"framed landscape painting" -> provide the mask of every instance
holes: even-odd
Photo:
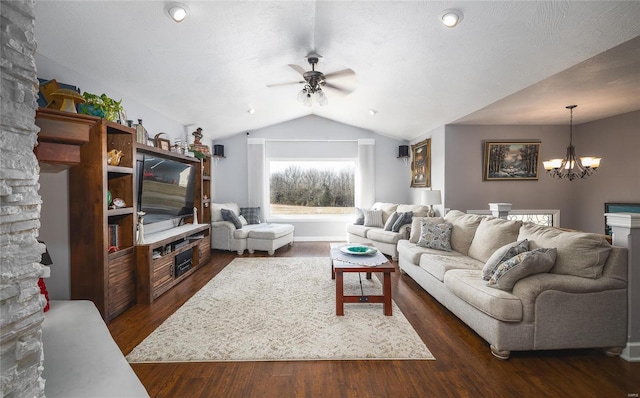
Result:
[[[431,159],[430,150],[430,139],[426,139],[411,146],[412,153],[411,172],[412,179],[411,182],[411,187],[430,187],[430,157]]]
[[[485,181],[508,180],[538,180],[538,169],[540,146],[540,142],[485,142],[484,171],[483,176]]]

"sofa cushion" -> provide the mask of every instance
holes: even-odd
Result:
[[[372,228],[370,227],[366,227],[363,225],[347,224],[346,228],[347,232],[353,235],[359,236],[363,238],[367,238],[367,232]]]
[[[364,216],[363,209],[356,207],[355,210],[356,220],[355,218],[354,225],[363,225],[364,223]]]
[[[454,251],[447,252],[430,249],[428,250],[433,250],[429,254],[421,256],[419,266],[426,270],[429,273],[440,281],[444,281],[444,276],[446,272],[455,269],[466,269],[477,270],[482,267],[482,263],[477,260],[471,258]]]
[[[398,232],[386,231],[381,229],[373,228],[367,231],[366,236],[368,239],[384,243],[396,244],[399,240],[403,238],[402,234]]]
[[[410,235],[409,240],[412,243],[417,243],[420,237],[421,229],[421,220],[425,220],[431,224],[438,224],[444,222],[444,218],[440,217],[417,217],[413,216]]]
[[[444,277],[444,284],[452,293],[472,306],[490,316],[498,320],[508,322],[518,322],[522,321],[523,313],[523,308],[521,300],[509,292],[493,288],[486,286],[486,282],[482,280],[480,270],[474,270],[454,269],[446,273]]]
[[[222,208],[229,209],[235,212],[236,216],[240,214],[240,210],[239,206],[235,203],[230,202],[228,203],[211,203],[211,212],[212,222],[225,221],[222,216],[221,211]]]
[[[377,227],[384,228],[384,222],[382,216],[382,210],[366,209],[368,210],[363,210],[364,216],[364,227]]]
[[[471,214],[466,214],[457,210],[449,211],[444,218],[445,221],[452,224],[451,243],[452,249],[468,256],[468,251],[474,237],[477,228],[484,217],[482,216]]]
[[[248,224],[259,224],[261,223],[260,216],[260,207],[243,207],[241,208],[240,209],[240,215],[245,216],[243,217],[247,220]]]
[[[399,232],[401,227],[404,225],[409,224],[412,222],[413,213],[410,211],[402,213],[397,213],[399,214],[398,218],[394,223],[392,227],[392,231],[395,232]]]
[[[556,257],[556,248],[539,248],[519,254],[501,263],[497,268],[489,280],[487,286],[503,290],[511,291],[516,282],[525,277],[534,274],[547,272],[553,267]]]
[[[237,229],[241,229],[242,227],[242,223],[237,214],[233,211],[229,209],[223,208],[221,210],[222,217],[224,221],[232,222]]]
[[[527,239],[510,243],[509,243],[496,250],[486,262],[482,270],[482,278],[487,281],[491,278],[499,265],[505,261],[521,253],[529,251],[529,243]]]
[[[518,236],[520,227],[522,226],[522,221],[506,220],[500,218],[484,217],[478,226],[468,251],[469,256],[481,261],[486,262],[498,248],[500,248],[509,243],[515,242]]]
[[[520,230],[518,240],[528,239],[530,249],[545,247],[557,247],[557,256],[554,267],[549,272],[560,274],[577,276],[595,279],[602,275],[604,265],[611,250],[611,246],[602,235],[591,233],[562,231],[556,228],[537,225],[532,223],[524,223]]]
[[[393,227],[393,225],[400,215],[398,212],[393,212],[387,220],[384,225],[384,230],[387,231],[391,231]]]
[[[431,248],[433,249],[445,251],[452,251],[450,243],[452,224],[447,223],[433,224],[423,221],[421,224],[421,235],[417,245],[421,247]]]
[[[411,211],[413,213],[413,217],[426,217],[428,213],[429,209],[429,206],[421,205],[417,205],[399,204],[397,207],[396,211],[399,212],[407,212]]]
[[[375,202],[371,208],[372,209],[378,210],[382,210],[383,212],[382,219],[382,227],[386,221],[391,214],[396,211],[398,205],[393,203],[389,203]]]

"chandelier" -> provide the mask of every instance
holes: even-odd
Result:
[[[582,157],[577,160],[575,153],[575,148],[572,143],[573,125],[573,110],[578,105],[570,105],[565,107],[570,110],[570,143],[567,148],[566,157],[563,159],[553,159],[543,162],[544,167],[548,174],[557,179],[567,179],[571,181],[575,179],[583,179],[593,174],[598,168],[600,164],[601,158],[591,157]]]

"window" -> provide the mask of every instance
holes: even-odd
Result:
[[[355,174],[355,159],[321,159],[317,160],[269,160],[269,191],[270,215],[275,216],[317,216],[353,214],[354,210]]]

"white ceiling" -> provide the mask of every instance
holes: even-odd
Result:
[[[256,2],[186,1],[191,13],[183,23],[175,23],[164,14],[162,1],[36,1],[36,35],[38,53],[85,76],[99,76],[116,90],[183,124],[201,126],[206,136],[212,139],[256,129],[312,114],[408,141],[437,127],[454,122],[488,124],[567,124],[566,104],[579,104],[574,114],[575,124],[640,109],[640,1],[619,1],[263,1]],[[329,105],[307,108],[295,99],[301,85],[267,88],[266,84],[300,80],[300,76],[286,64],[297,64],[310,69],[304,57],[313,50],[323,56],[317,68],[326,74],[349,67],[357,73],[356,89],[348,97],[326,89]],[[461,10],[465,16],[457,28],[447,28],[438,21],[442,11],[451,7]],[[368,113],[369,108],[379,111],[374,117]]]

